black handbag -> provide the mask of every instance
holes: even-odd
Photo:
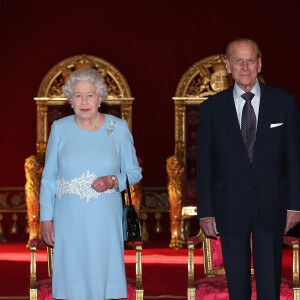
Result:
[[[135,207],[132,203],[130,188],[127,175],[126,174],[127,195],[128,193],[129,204],[130,205],[126,206],[124,193],[122,193],[123,211],[123,235],[124,241],[139,240],[141,240],[141,226],[139,221],[138,214]]]

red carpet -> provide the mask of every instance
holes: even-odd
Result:
[[[145,293],[145,299],[158,298],[158,296],[168,295],[163,299],[182,298],[186,298],[187,278],[187,249],[175,250],[167,248],[167,244],[149,244],[145,243],[142,255],[143,269],[143,281]],[[30,252],[26,248],[24,243],[19,242],[0,244],[0,299],[12,300],[21,299],[28,299],[29,281],[29,268]],[[46,249],[38,251],[37,260],[37,271],[38,279],[42,279],[47,277]],[[134,278],[135,270],[135,251],[125,249],[125,256],[127,277]],[[292,259],[292,250],[285,248],[284,253],[282,275],[290,279],[292,278],[292,271],[291,267]],[[195,279],[200,278],[203,274],[203,266],[202,251],[196,248],[196,263],[195,270],[196,274]]]

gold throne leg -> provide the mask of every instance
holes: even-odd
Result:
[[[182,248],[182,242],[180,238],[181,230],[181,216],[183,192],[183,176],[184,166],[178,158],[174,155],[167,159],[166,169],[168,174],[168,188],[169,200],[170,212],[171,234],[171,240],[169,246],[171,248]]]
[[[27,208],[28,219],[29,229],[29,240],[27,246],[28,248],[30,240],[41,237],[40,232],[40,227],[39,216],[40,210],[39,201],[40,185],[42,172],[44,164],[44,156],[40,155],[32,155],[25,160],[25,170],[26,180],[25,189]]]

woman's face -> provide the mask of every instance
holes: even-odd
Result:
[[[75,86],[73,91],[72,102],[75,114],[81,119],[91,119],[95,117],[96,117],[101,100],[97,92],[95,87],[92,83],[86,82],[78,82]]]

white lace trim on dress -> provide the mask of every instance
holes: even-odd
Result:
[[[69,194],[77,195],[82,199],[86,199],[87,202],[89,202],[90,198],[99,198],[102,193],[120,193],[115,189],[109,189],[104,192],[96,192],[93,188],[92,190],[91,185],[93,182],[97,177],[94,173],[87,170],[87,172],[82,174],[79,178],[75,178],[69,181],[64,179],[63,177],[58,177],[56,181],[57,185],[57,195],[61,200],[62,195]]]

